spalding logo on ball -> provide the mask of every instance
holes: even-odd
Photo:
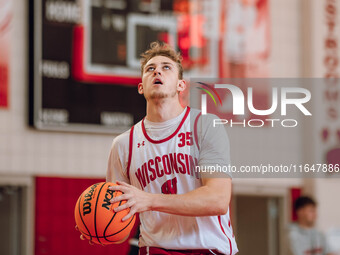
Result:
[[[118,184],[107,182],[102,182],[93,185],[86,189],[80,196],[75,207],[75,219],[78,229],[84,237],[95,243],[104,245],[123,242],[127,238],[135,222],[135,215],[129,219],[123,222],[122,218],[128,214],[130,209],[126,209],[116,213],[113,209],[127,202],[126,201],[122,201],[111,204],[109,200],[122,194],[122,192],[107,189]]]

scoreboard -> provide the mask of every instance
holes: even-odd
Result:
[[[139,57],[148,47],[152,41],[164,41],[181,51],[183,57],[184,77],[218,77],[218,43],[220,0],[51,0],[30,0],[29,9],[29,37],[30,41],[29,52],[30,109],[29,116],[30,125],[42,130],[120,133],[128,129],[145,116],[146,104],[144,97],[137,93],[137,86],[140,81]]]

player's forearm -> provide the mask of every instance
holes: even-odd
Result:
[[[227,212],[230,200],[230,192],[222,192],[226,189],[217,190],[211,187],[207,186],[202,186],[190,192],[183,194],[178,195],[166,194],[152,194],[152,197],[150,209],[156,211],[164,212],[172,214],[187,216],[204,216],[221,215]]]

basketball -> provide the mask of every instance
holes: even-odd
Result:
[[[122,201],[111,204],[109,200],[122,194],[122,192],[118,191],[108,190],[109,186],[118,185],[110,182],[103,182],[94,184],[86,189],[80,196],[75,207],[75,219],[78,229],[84,237],[95,243],[104,245],[123,242],[126,239],[135,223],[135,215],[129,219],[123,222],[122,218],[128,214],[130,209],[126,209],[115,213],[114,208],[124,204],[127,201]]]

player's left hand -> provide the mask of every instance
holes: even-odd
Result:
[[[126,203],[122,205],[115,208],[114,211],[117,212],[121,211],[125,209],[130,208],[130,209],[129,213],[121,220],[123,221],[127,220],[135,214],[135,213],[142,212],[150,210],[151,206],[152,199],[152,195],[154,194],[148,193],[137,188],[124,182],[116,181],[118,185],[109,187],[110,190],[118,190],[125,193],[121,195],[114,198],[110,200],[111,203],[115,203],[126,199]]]
[[[75,229],[81,233],[80,235],[80,239],[84,241],[84,240],[88,240],[88,241],[90,245],[94,245],[94,243],[90,240],[86,239],[79,229],[77,225],[76,224]]]

